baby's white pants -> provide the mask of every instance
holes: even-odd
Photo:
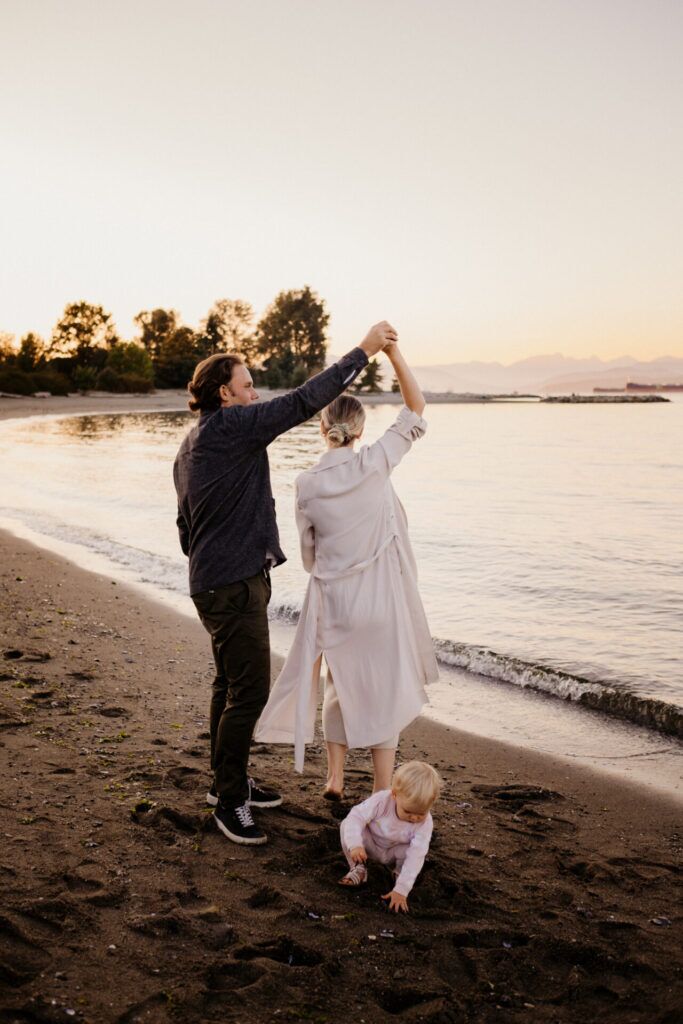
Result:
[[[395,870],[400,873],[408,849],[410,844],[399,844],[386,848],[376,844],[369,829],[365,827],[362,834],[362,844],[366,851],[369,860],[375,861]],[[343,850],[350,868],[354,868],[355,864],[350,855],[350,849],[345,836],[345,820],[340,827],[341,842]]]

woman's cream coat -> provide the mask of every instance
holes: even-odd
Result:
[[[350,747],[369,747],[383,742],[406,727],[419,713],[427,698],[423,687],[438,677],[431,636],[418,591],[415,561],[410,544],[405,513],[390,481],[391,472],[427,428],[424,419],[404,407],[394,423],[377,442],[356,452],[348,448],[330,449],[315,466],[298,477],[296,483],[296,515],[304,567],[311,574],[294,642],[256,729],[257,741],[295,743],[295,769],[303,771],[305,743],[312,742],[318,699],[318,679],[313,667],[322,651],[334,680]]]

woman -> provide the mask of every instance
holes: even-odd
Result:
[[[359,400],[345,394],[321,411],[321,431],[328,449],[316,466],[301,474],[296,480],[296,515],[304,567],[311,575],[292,649],[274,686],[256,731],[257,741],[295,743],[295,769],[303,771],[304,744],[313,740],[321,659],[324,654],[328,669],[323,706],[323,729],[328,753],[328,776],[324,796],[337,800],[343,794],[345,753],[348,747],[371,747],[374,767],[374,791],[389,788],[400,731],[418,715],[427,698],[423,687],[438,676],[429,630],[417,588],[416,568],[408,536],[405,514],[389,479],[394,468],[425,432],[424,397],[395,342],[384,348],[398,380],[405,405],[394,423],[376,443],[354,450],[364,428],[365,412]]]

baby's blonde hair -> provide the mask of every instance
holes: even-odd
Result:
[[[394,773],[392,780],[392,789],[406,801],[412,811],[416,813],[427,812],[440,795],[442,784],[442,780],[434,768],[426,762],[416,761],[410,761],[401,765]]]
[[[322,410],[321,417],[323,430],[331,447],[341,447],[348,446],[353,439],[359,437],[362,432],[365,421],[365,411],[360,401],[351,395],[343,394]]]

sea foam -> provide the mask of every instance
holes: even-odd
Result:
[[[570,700],[612,716],[654,729],[668,735],[683,737],[683,709],[669,703],[635,694],[625,688],[618,688],[610,684],[592,680],[540,664],[532,663],[479,646],[446,640],[434,639],[437,659],[447,665],[457,667],[486,678],[545,693],[566,700]]]

